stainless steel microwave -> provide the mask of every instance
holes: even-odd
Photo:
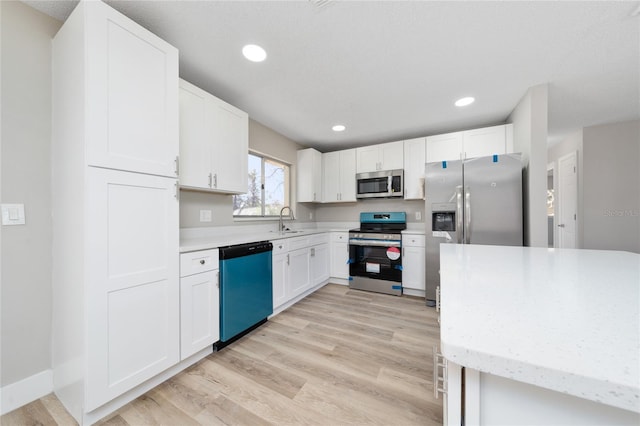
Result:
[[[403,169],[380,171],[356,174],[356,197],[361,199],[366,198],[376,198],[403,197]]]

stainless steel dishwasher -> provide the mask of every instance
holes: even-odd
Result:
[[[272,290],[272,243],[267,241],[229,246],[219,248],[220,262],[220,342],[215,345],[215,349],[220,349],[245,334],[256,328],[267,320],[268,316],[273,313]]]

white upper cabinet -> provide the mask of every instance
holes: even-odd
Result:
[[[500,154],[513,153],[513,129],[512,124],[507,124],[465,131],[427,137],[426,157],[428,162],[446,161],[450,161]]]
[[[345,150],[322,154],[323,197],[322,202],[356,202],[356,197],[355,188],[356,150],[354,149]]]
[[[180,79],[180,185],[183,187],[230,193],[243,193],[247,191],[248,133],[248,114],[230,105],[186,81]]]
[[[322,154],[318,151],[312,148],[297,151],[297,162],[296,166],[297,174],[297,202],[320,202],[322,198]]]
[[[404,157],[403,154],[403,141],[398,141],[364,147],[356,148],[356,155],[357,159],[356,168],[357,173],[371,172],[376,171],[402,169]]]
[[[404,141],[404,199],[424,199],[424,177],[426,157],[426,138],[423,137]]]
[[[178,135],[178,50],[115,10],[100,4],[95,7],[85,7],[78,11],[84,14],[84,44],[78,45],[86,59],[82,63],[83,68],[73,72],[85,72],[86,121],[89,138],[86,145],[86,153],[88,165],[172,177],[177,177]],[[76,84],[81,84],[83,80],[77,79]],[[75,31],[70,26],[66,31]],[[84,111],[77,111],[80,116]],[[81,23],[74,21],[73,25]]]

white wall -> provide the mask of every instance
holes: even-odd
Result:
[[[547,247],[546,183],[547,167],[547,131],[548,89],[546,84],[530,88],[507,119],[507,123],[513,123],[514,148],[516,152],[521,152],[525,169],[523,175],[524,244],[528,246]]]
[[[249,119],[249,148],[257,152],[292,165],[290,170],[291,190],[291,203],[294,208],[296,218],[298,222],[310,221],[309,216],[315,209],[315,205],[304,203],[296,203],[296,172],[297,150],[306,148],[283,136],[258,122]],[[232,195],[182,190],[180,206],[180,227],[185,228],[218,226],[241,225],[247,224],[247,221],[234,222],[233,216]],[[212,210],[212,222],[199,222],[199,213],[200,209]]]
[[[582,248],[591,249],[605,249],[630,251],[640,253],[640,120],[586,127],[583,131],[582,178],[582,228],[583,240]]]
[[[3,0],[0,4],[1,16],[1,102],[2,107],[1,186],[2,203],[25,203],[26,226],[2,226],[1,257],[1,343],[0,386],[6,386],[51,368],[51,190],[50,186],[51,82],[51,40],[61,23],[19,2]]]

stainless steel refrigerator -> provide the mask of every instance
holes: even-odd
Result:
[[[458,161],[427,163],[425,172],[426,266],[426,294],[427,304],[433,306],[436,296],[436,289],[440,284],[440,244],[445,243],[521,246],[523,241],[522,184],[522,164],[520,154],[504,154]]]

